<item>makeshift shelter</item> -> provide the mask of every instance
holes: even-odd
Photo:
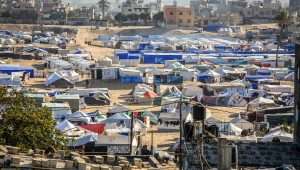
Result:
[[[198,73],[197,76],[197,81],[199,81],[205,83],[219,83],[221,80],[221,75],[218,73],[212,70],[209,70],[203,73]]]
[[[259,97],[255,99],[248,103],[248,105],[247,110],[250,111],[256,111],[271,107],[275,107],[277,106],[273,100],[264,98],[263,97]]]
[[[103,80],[114,80],[118,79],[119,69],[119,67],[97,67],[89,69],[91,70],[91,75],[92,79]]]
[[[116,155],[123,154],[129,154],[131,144],[129,135],[125,135],[119,134],[113,133],[115,134],[107,135],[99,135],[98,140],[93,148],[94,149],[102,153],[113,155],[118,154]],[[132,148],[135,153],[138,143],[136,136],[134,136],[133,139],[132,144]]]
[[[126,133],[124,134],[128,133],[131,126],[131,117],[125,113],[116,113],[114,114],[103,121],[100,123],[104,123],[106,128],[105,129],[106,132],[109,132]],[[146,127],[144,123],[137,119],[134,119],[134,131],[143,131]]]
[[[221,124],[217,124],[218,128],[219,128],[219,132],[224,135],[229,136],[237,136],[241,135],[242,129],[241,129],[232,123],[219,123]]]
[[[67,120],[65,120],[61,122],[55,126],[56,129],[63,133],[67,133],[67,132],[72,130],[76,128],[76,126]]]
[[[57,57],[49,57],[51,58],[47,58],[47,60],[46,60],[48,68],[52,69],[61,70],[71,70],[73,67],[74,66],[70,63],[64,60],[60,59]]]
[[[112,115],[116,113],[127,113],[129,110],[129,108],[123,105],[119,104],[114,104],[111,109],[109,109],[107,114],[110,115]]]
[[[284,77],[284,80],[287,81],[294,81],[294,76],[295,74],[296,73],[292,72],[290,73]]]
[[[47,86],[51,86],[57,88],[67,88],[74,87],[75,83],[79,81],[80,77],[79,74],[74,71],[60,71],[52,74],[48,77],[45,85]]]
[[[31,76],[29,77],[34,77],[34,69],[31,67],[26,67],[17,65],[1,64],[0,65],[0,73],[2,73],[6,74],[11,75],[15,73],[21,73],[19,72],[23,73],[22,72],[26,74],[28,74]]]
[[[239,116],[231,120],[230,123],[231,123],[243,130],[252,130],[254,129],[254,125],[250,122],[242,118],[241,117],[239,113]]]
[[[106,57],[101,60],[98,60],[96,64],[99,66],[103,66],[108,67],[112,66],[112,62],[113,63],[111,58]]]
[[[139,65],[141,61],[141,54],[137,53],[121,53],[120,55],[116,54],[118,55],[117,57],[120,65],[123,65],[127,67],[134,67]]]
[[[275,93],[292,93],[293,91],[293,90],[292,86],[288,85],[264,85],[263,88],[265,91]]]
[[[279,140],[279,142],[287,142],[291,143],[294,142],[293,135],[294,134],[289,133],[284,130],[283,130],[281,126],[277,127],[276,127],[270,130],[269,133],[264,136],[261,140],[261,142],[274,142],[272,141],[280,139]]]
[[[176,61],[182,60],[183,56],[182,54],[178,53],[144,53],[143,56],[143,63],[146,64],[163,64],[166,62],[164,61],[171,60],[178,60]]]
[[[200,101],[201,101],[201,99],[203,96],[203,89],[197,86],[184,86],[182,92],[183,95],[187,97],[197,97],[197,100]]]
[[[0,86],[9,87],[21,87],[23,84],[20,78],[12,75],[4,74],[0,74]]]
[[[80,127],[94,133],[99,134],[97,135],[103,134],[103,133],[105,129],[105,124],[102,124],[99,123],[95,124],[90,124],[80,125]]]
[[[46,94],[38,93],[25,93],[24,96],[25,96],[32,99],[40,106],[43,104],[41,103],[44,103],[46,99]]]
[[[98,141],[98,135],[90,133],[88,134],[86,134],[82,136],[77,139],[73,140],[73,139],[69,141],[68,146],[73,147],[77,147],[85,145],[90,143],[94,143]]]
[[[71,108],[72,112],[74,112],[80,110],[81,106],[80,108],[80,99],[79,95],[73,94],[74,95],[68,94],[61,94],[59,95],[55,95],[54,100],[55,102],[60,103],[65,103],[65,102],[69,104]]]
[[[161,131],[179,131],[180,123],[180,116],[179,112],[161,112],[159,116],[158,123],[158,129]],[[189,113],[183,113],[182,116],[182,120],[184,120],[184,121],[188,118]]]
[[[141,117],[145,119],[147,117],[149,117],[150,123],[153,124],[158,124],[158,116],[151,112],[147,111],[143,112],[142,111]]]
[[[129,84],[133,84],[142,83],[143,81],[142,73],[138,70],[134,69],[127,69],[129,68],[123,69],[125,68],[120,68],[120,78],[122,83]]]
[[[51,111],[54,118],[54,119],[59,120],[65,120],[68,116],[72,114],[69,104],[65,103],[43,103],[42,106],[45,107],[49,108],[50,112]]]
[[[85,113],[81,111],[76,111],[78,112],[75,112],[70,115],[69,115],[67,119],[71,122],[79,124],[87,124],[91,122],[91,118]]]
[[[155,74],[154,77],[154,84],[158,84],[156,85],[163,84],[174,84],[172,85],[182,84],[183,82],[183,77],[179,74],[181,73],[171,72],[166,72],[159,74]]]
[[[152,104],[154,100],[157,96],[158,95],[154,92],[153,91],[152,87],[149,86],[145,84],[139,84],[135,86],[133,92],[132,90],[133,99],[134,97],[134,102],[138,103],[147,104]]]
[[[102,92],[97,92],[95,93],[89,95],[91,96],[85,96],[84,99],[83,98],[85,104],[91,106],[108,105],[110,105],[111,101],[109,96]]]

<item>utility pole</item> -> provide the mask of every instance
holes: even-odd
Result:
[[[133,145],[133,138],[134,124],[134,115],[132,111],[131,113],[131,121],[130,136],[130,155],[133,155],[133,147],[132,149]]]
[[[296,40],[295,51],[295,70],[294,83],[295,89],[294,87],[295,103],[295,116],[294,139],[296,143],[300,146],[300,99],[299,101],[300,97],[300,77],[300,40]]]
[[[179,110],[180,108],[179,112],[180,116],[179,114],[180,120],[180,128],[179,126],[180,134],[179,153],[179,158],[180,170],[184,169],[183,168],[183,156],[182,158],[183,154],[182,147],[182,141],[183,143],[182,138],[182,134],[183,136],[182,131],[183,128],[182,123],[183,123],[182,116],[182,106],[183,96],[181,93],[180,99],[180,103]]]

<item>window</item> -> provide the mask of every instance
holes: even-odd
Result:
[[[132,12],[132,9],[128,9],[128,12]]]
[[[174,15],[174,13],[172,12],[170,12],[170,15]]]
[[[188,18],[187,23],[191,23],[191,20],[189,19]]]
[[[184,21],[181,19],[179,19],[179,23],[182,23]]]
[[[183,15],[183,13],[181,12],[179,12],[179,15]]]

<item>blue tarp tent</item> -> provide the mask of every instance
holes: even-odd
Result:
[[[144,64],[163,64],[166,62],[164,61],[171,60],[182,60],[183,56],[182,54],[178,53],[144,53],[143,56],[143,60]]]
[[[142,77],[138,76],[124,76],[119,79],[121,79],[121,83],[128,84],[136,84],[144,82],[143,81]]]
[[[30,75],[30,77],[34,77],[34,69],[31,67],[27,67],[16,65],[0,64],[0,73],[3,73],[11,75],[12,73],[21,72],[29,73]]]
[[[204,30],[210,32],[219,32],[217,31],[221,28],[224,28],[225,26],[221,24],[208,24],[205,28],[204,26]]]

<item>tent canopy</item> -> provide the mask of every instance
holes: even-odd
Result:
[[[61,122],[57,125],[56,126],[55,128],[61,132],[63,132],[63,133],[76,128],[75,125],[74,125],[70,122],[67,120],[63,120],[65,121]]]
[[[282,127],[280,126],[278,127],[276,127],[270,130],[270,132],[263,137],[261,141],[264,142],[272,142],[274,138],[278,138],[280,141],[281,142],[291,142],[295,141],[293,139],[293,134],[291,134],[282,129]]]

